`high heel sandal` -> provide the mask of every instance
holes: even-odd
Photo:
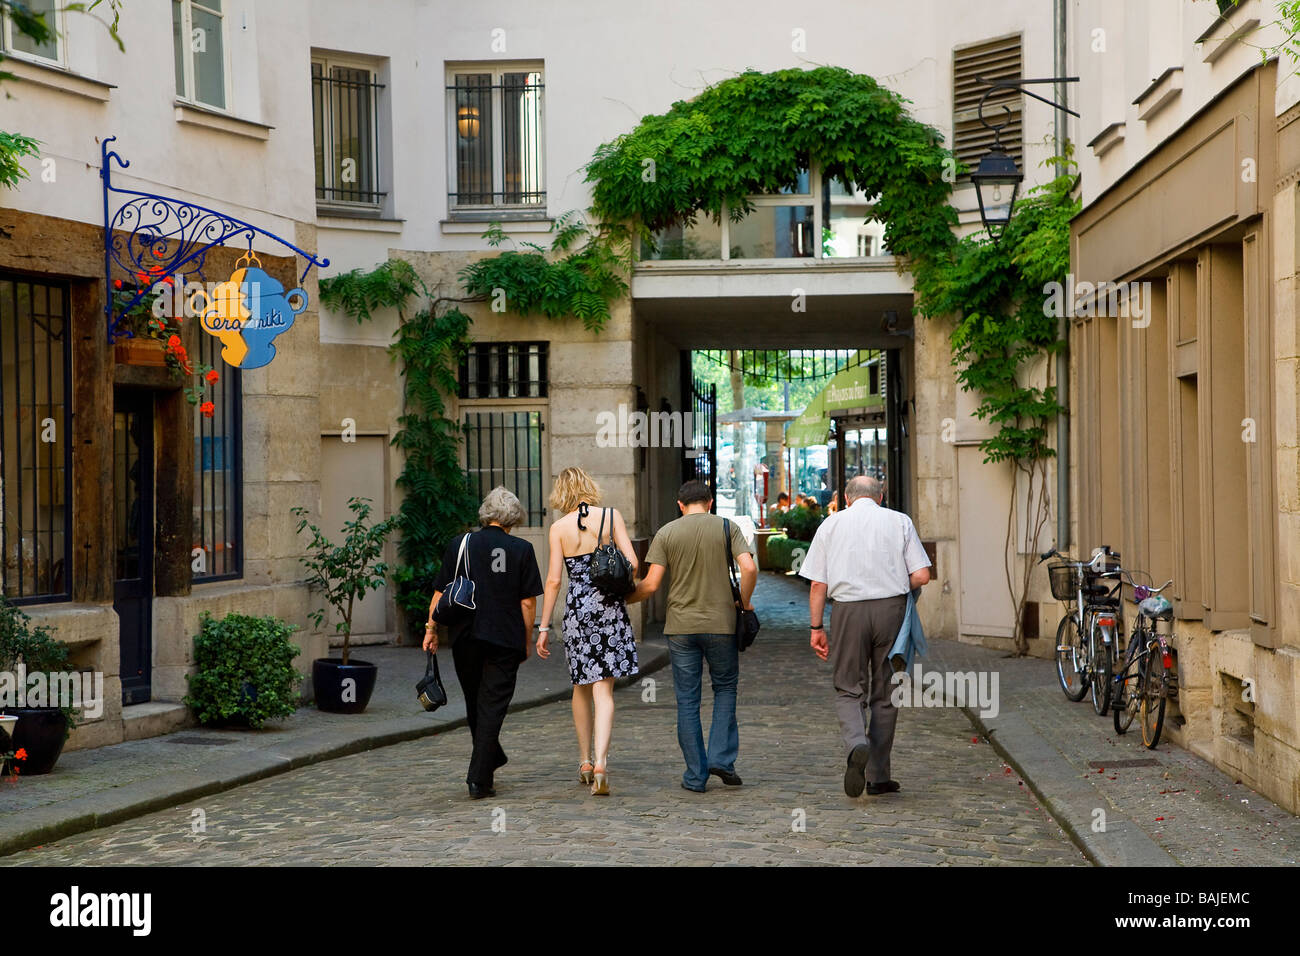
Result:
[[[594,779],[591,791],[591,795],[601,795],[606,796],[610,795],[610,791],[608,783],[607,774],[604,770],[593,770]]]
[[[589,759],[580,765],[579,771],[580,781],[585,785],[591,785],[594,781],[594,764]]]

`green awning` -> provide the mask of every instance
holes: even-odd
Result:
[[[867,364],[857,364],[836,374],[808,405],[800,416],[791,422],[786,431],[786,445],[791,448],[802,448],[826,443],[829,435],[832,413],[843,410],[862,408],[883,408],[885,399],[879,394],[880,372],[877,373],[877,390],[871,391],[871,369],[877,366],[883,355],[859,353],[854,359]]]

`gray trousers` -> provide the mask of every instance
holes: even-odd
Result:
[[[882,782],[890,779],[890,757],[898,712],[891,701],[891,668],[886,658],[897,637],[906,614],[907,598],[905,594],[894,597],[854,602],[835,602],[831,613],[829,660],[833,667],[833,682],[836,693],[836,711],[847,753],[859,745],[868,745],[870,753],[866,773],[867,782]],[[869,725],[864,711],[870,707]]]

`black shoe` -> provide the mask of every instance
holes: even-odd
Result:
[[[467,784],[470,798],[476,800],[495,796],[495,790],[490,786],[484,786],[473,783]]]
[[[741,786],[743,782],[739,775],[732,771],[728,771],[717,768],[710,768],[709,774],[720,778],[726,786]]]
[[[870,795],[877,795],[896,792],[900,791],[900,786],[898,782],[890,780],[874,783],[868,783],[866,786],[866,792]]]
[[[703,793],[707,791],[703,788],[697,789],[689,787],[683,782],[681,784],[682,789],[695,793]]]
[[[870,751],[868,746],[864,744],[855,746],[849,755],[847,767],[844,778],[844,788],[846,795],[853,798],[860,797],[866,785],[865,776],[865,769],[869,759]]]

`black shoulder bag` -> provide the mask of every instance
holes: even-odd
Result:
[[[731,546],[731,529],[729,520],[723,517],[724,547],[728,562],[728,578],[736,609],[735,636],[738,650],[742,652],[752,645],[760,629],[760,622],[755,611],[744,609],[738,580],[739,574],[735,564]]]
[[[607,595],[620,598],[625,596],[635,589],[635,585],[631,563],[614,543],[614,521],[610,517],[611,533],[609,543],[601,545],[606,515],[611,509],[603,509],[596,547],[592,555],[590,576],[594,586]]]
[[[434,610],[433,619],[439,623],[448,624],[456,623],[472,615],[476,608],[474,597],[474,584],[470,575],[469,561],[467,550],[470,533],[465,533],[460,543],[452,580],[443,592],[439,601]]]

